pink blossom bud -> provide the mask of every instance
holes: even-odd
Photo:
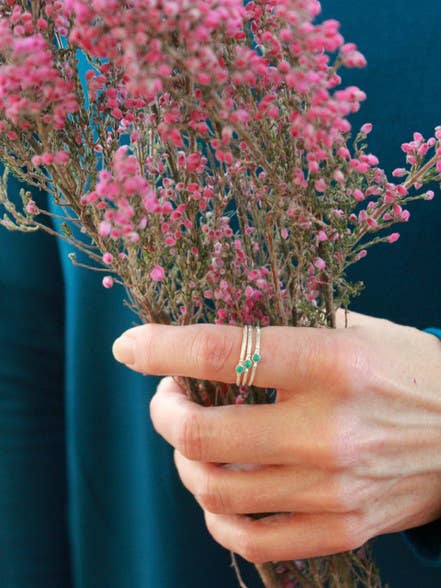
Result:
[[[392,175],[395,177],[403,177],[408,174],[408,171],[404,168],[397,168],[393,170]]]
[[[108,265],[112,264],[113,260],[113,255],[107,252],[105,254],[104,252],[102,259],[104,264]]]
[[[367,221],[368,216],[366,210],[361,210],[359,214],[359,222],[363,223]]]
[[[60,151],[54,154],[54,163],[62,165],[68,163],[69,161],[69,154],[65,151]]]
[[[322,192],[326,191],[327,187],[326,181],[322,178],[319,179],[315,181],[315,188],[318,192]]]
[[[360,129],[362,134],[367,135],[372,132],[373,126],[371,123],[365,123]]]
[[[402,196],[406,196],[408,194],[408,190],[406,189],[404,185],[398,185],[396,189],[398,194]]]
[[[159,265],[155,265],[150,273],[150,277],[155,281],[163,281],[165,278],[165,272],[163,267]]]
[[[227,312],[225,309],[221,308],[222,309],[218,309],[217,313],[218,317],[220,320],[224,320],[228,317]]]
[[[53,164],[54,160],[54,155],[51,153],[43,153],[41,157],[41,162],[45,165],[49,165]]]
[[[110,276],[105,276],[102,281],[102,285],[106,288],[109,289],[113,287],[114,281],[112,277]]]
[[[365,197],[363,193],[360,189],[355,189],[353,193],[353,196],[355,200],[360,202],[364,200],[365,198]]]
[[[328,240],[328,237],[325,231],[321,230],[320,230],[317,235],[317,237],[318,241],[323,242]]]
[[[361,250],[355,257],[355,258],[357,261],[367,256],[367,250],[363,249],[365,250]]]
[[[372,154],[368,154],[367,157],[367,163],[372,166],[376,166],[379,164],[379,160],[376,156]]]
[[[284,74],[288,73],[289,69],[290,71],[290,66],[288,62],[286,61],[280,61],[277,66],[279,71]]]
[[[38,209],[35,202],[31,198],[27,204],[25,209],[27,213],[31,215],[35,215],[38,213]]]
[[[272,107],[268,109],[267,114],[268,117],[274,119],[278,119],[280,114],[279,108],[275,106],[272,106]]]
[[[340,147],[337,152],[339,156],[345,159],[349,159],[350,157],[350,151],[345,147]]]
[[[425,195],[425,199],[428,200],[432,200],[434,197],[434,191],[430,190],[428,190]]]
[[[400,234],[396,232],[391,234],[387,237],[388,244],[389,243],[391,244],[397,241],[400,237]]]
[[[322,270],[324,270],[326,267],[326,263],[323,259],[319,257],[314,261],[314,265],[317,269]]]
[[[111,223],[107,221],[102,221],[99,225],[98,231],[101,236],[103,237],[107,237],[110,235],[112,228]]]
[[[407,222],[409,220],[410,216],[410,212],[407,210],[403,210],[403,212],[401,214],[401,220],[405,222]]]
[[[341,183],[343,183],[345,179],[345,177],[342,171],[340,170],[336,170],[333,175],[334,178],[336,182]]]

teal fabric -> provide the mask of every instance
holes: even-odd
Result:
[[[152,430],[147,407],[159,379],[137,375],[115,363],[110,353],[112,341],[136,320],[122,304],[122,292],[102,289],[99,275],[72,267],[67,257],[70,247],[41,235],[30,236],[0,232],[0,588],[232,588],[237,585],[226,552],[215,544],[205,529],[202,514],[190,495],[182,488],[174,469],[171,449]],[[336,0],[324,3],[326,15],[341,20],[346,38],[356,41],[371,62],[367,70],[347,72],[347,82],[359,84],[370,97],[353,123],[374,122],[371,147],[389,171],[402,163],[399,145],[417,129],[428,135],[440,120],[441,86],[438,58],[441,53],[439,0],[423,0],[403,6],[402,0],[370,0]],[[418,327],[441,326],[440,294],[441,290],[441,197],[412,207],[412,221],[401,228],[402,238],[396,245],[379,247],[354,269],[353,279],[365,279],[368,288],[353,306],[356,310]],[[393,588],[434,588],[441,585],[441,569],[427,567],[422,559],[414,556],[400,534],[378,538],[374,549],[385,580]],[[435,545],[440,536],[437,529],[421,529],[420,545]],[[260,585],[251,568],[245,565],[248,588],[256,588]]]

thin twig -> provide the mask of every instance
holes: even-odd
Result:
[[[232,551],[230,551],[232,566],[234,568],[240,588],[248,588],[246,584],[244,583],[239,566],[237,560],[235,553]]]

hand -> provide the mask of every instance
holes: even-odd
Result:
[[[182,481],[203,508],[209,531],[220,544],[255,563],[322,556],[357,548],[376,535],[404,530],[441,517],[441,343],[433,335],[378,319],[349,312],[349,328],[342,328],[342,313],[337,330],[284,327],[263,327],[261,341],[262,360],[256,369],[255,386],[277,388],[277,402],[272,405],[240,405],[205,408],[192,403],[171,377],[163,378],[151,403],[151,417],[156,430],[176,448],[175,461]],[[114,355],[138,372],[160,375],[179,375],[235,383],[235,367],[240,355],[242,328],[216,325],[167,326],[152,324],[129,329],[114,345]],[[247,513],[283,513],[253,521]]]

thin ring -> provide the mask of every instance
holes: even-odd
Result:
[[[250,380],[248,384],[250,387],[253,385],[255,374],[257,368],[257,364],[261,361],[260,344],[261,336],[261,329],[259,325],[256,328],[256,343],[254,351],[252,357],[253,365],[252,370],[250,376]]]
[[[245,361],[243,363],[245,370],[243,374],[242,385],[247,385],[248,376],[253,363],[251,359],[252,352],[253,338],[253,326],[248,326],[248,337],[246,355]]]
[[[243,329],[243,333],[241,350],[239,362],[236,366],[235,370],[236,372],[236,385],[240,387],[243,373],[245,369],[244,365],[245,357],[245,353],[247,345],[248,337],[248,326],[244,325]]]
[[[238,363],[235,368],[236,374],[236,386],[246,386],[251,387],[254,381],[257,365],[262,359],[260,350],[261,342],[261,329],[258,324],[255,328],[256,330],[254,351],[252,351],[253,343],[253,333],[254,327],[249,325],[243,325],[243,331],[242,342],[239,362]]]

